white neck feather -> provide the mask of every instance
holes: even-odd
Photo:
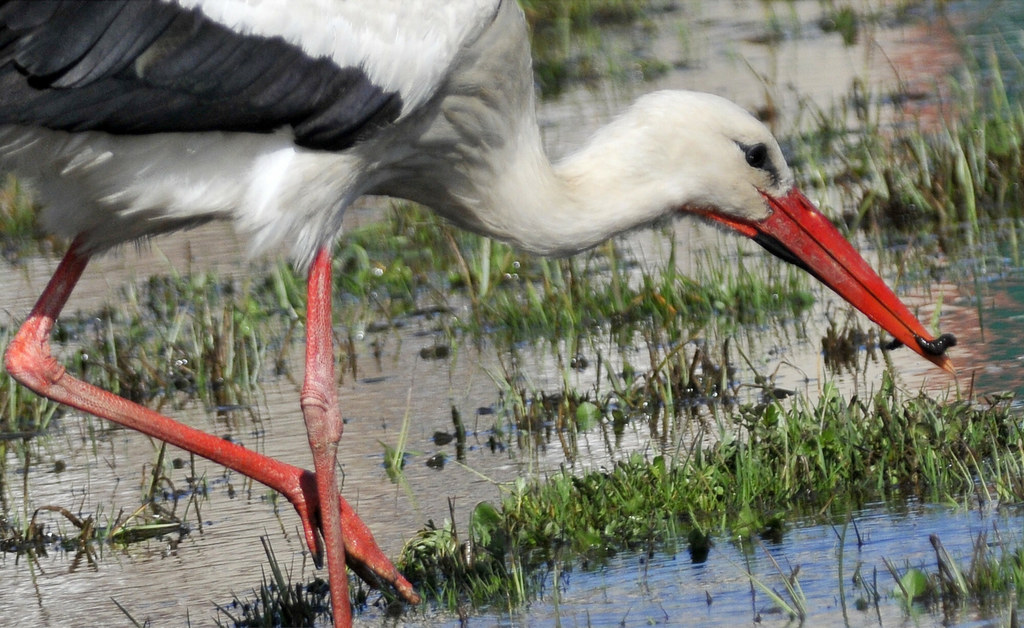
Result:
[[[516,135],[517,140],[493,157],[487,173],[471,177],[477,190],[462,197],[473,218],[470,223],[457,216],[455,220],[485,235],[510,242],[522,249],[538,254],[564,256],[588,249],[619,233],[648,224],[664,215],[672,207],[670,198],[678,198],[683,191],[667,189],[663,180],[655,185],[650,173],[641,171],[639,165],[645,161],[634,154],[635,147],[621,135],[629,132],[619,120],[601,130],[582,148],[553,165],[544,152],[536,125],[531,116]]]

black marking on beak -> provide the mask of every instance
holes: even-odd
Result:
[[[759,232],[752,239],[770,253],[780,259],[786,262],[796,266],[820,280],[822,279],[802,260],[797,257],[777,239],[770,235]]]

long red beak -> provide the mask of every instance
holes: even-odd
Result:
[[[773,211],[767,218],[761,221],[745,221],[706,211],[696,212],[723,224],[753,239],[775,255],[806,270],[895,337],[898,342],[906,345],[930,361],[952,374],[956,372],[945,351],[957,342],[952,333],[933,338],[852,246],[831,223],[797,188],[793,189],[780,199],[763,194]]]

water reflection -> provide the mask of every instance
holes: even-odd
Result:
[[[1024,395],[1024,346],[1021,341],[1024,336],[1024,280],[1020,276],[995,280],[980,287],[978,299],[956,317],[964,330],[966,358],[965,362],[975,366],[970,371],[975,394],[980,396],[1009,392],[1020,398]]]
[[[727,538],[717,538],[708,561],[695,562],[685,553],[644,555],[622,554],[595,571],[572,570],[549,574],[545,598],[531,605],[528,611],[509,618],[502,613],[478,618],[482,625],[552,626],[556,625],[629,626],[656,625],[716,626],[733,625],[797,626],[796,622],[781,612],[750,576],[786,599],[784,579],[795,573],[806,600],[806,626],[853,626],[918,624],[929,625],[1006,625],[1013,602],[997,603],[988,609],[914,606],[908,616],[896,594],[897,586],[884,561],[890,558],[901,572],[910,567],[936,573],[936,553],[928,538],[935,533],[963,570],[968,571],[976,540],[987,539],[993,555],[1000,556],[1000,547],[1021,542],[1024,514],[1018,509],[967,510],[962,508],[909,503],[895,506],[871,505],[830,522],[797,522],[776,542],[758,541],[741,544]],[[419,625],[438,625],[436,617]],[[875,604],[873,588],[880,594]],[[451,619],[443,625],[458,625]]]

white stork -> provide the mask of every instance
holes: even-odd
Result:
[[[363,194],[389,195],[426,204],[457,225],[545,255],[568,255],[666,216],[697,214],[752,238],[776,255],[807,270],[916,352],[951,372],[945,349],[956,341],[951,335],[932,337],[835,229],[796,188],[778,145],[766,128],[741,108],[713,95],[669,90],[644,96],[582,148],[554,165],[545,156],[536,122],[531,62],[524,16],[514,0],[368,1],[315,0],[0,1],[0,167],[30,181],[43,200],[42,224],[74,240],[45,291],[6,351],[4,363],[13,377],[39,394],[156,437],[230,467],[286,495],[302,518],[307,544],[318,560],[326,552],[336,624],[351,622],[344,564],[376,584],[387,583],[413,603],[417,594],[380,551],[365,526],[338,494],[334,468],[342,425],[332,366],[330,252],[347,206]],[[290,247],[295,263],[309,272],[306,375],[300,401],[314,457],[314,474],[197,431],[73,378],[51,356],[48,341],[53,324],[90,257],[119,244],[212,220],[228,220],[251,239],[254,252],[282,242]]]

